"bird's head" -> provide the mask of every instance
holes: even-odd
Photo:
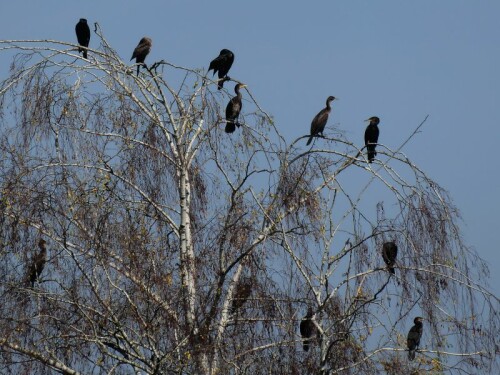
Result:
[[[371,117],[364,121],[367,122],[371,123],[369,124],[378,125],[380,121],[380,119],[378,117],[374,116]]]
[[[327,99],[327,102],[331,102],[335,100],[337,100],[339,99],[333,96],[329,96]]]
[[[220,55],[230,55],[233,53],[229,50],[227,49],[223,49],[220,51]]]
[[[87,23],[87,19],[83,18],[79,18],[81,19],[79,20],[81,23],[85,23],[86,24]]]
[[[414,324],[418,324],[423,323],[424,318],[422,317],[415,317],[414,320]]]
[[[150,46],[152,46],[152,39],[148,37],[144,37],[140,40],[140,44],[146,44]]]
[[[237,94],[240,90],[241,89],[247,87],[247,85],[242,83],[238,83],[238,85],[237,83],[235,87],[235,91]]]
[[[44,239],[40,239],[38,243],[38,246],[41,248],[45,248],[46,241]]]

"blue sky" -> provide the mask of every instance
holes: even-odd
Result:
[[[496,295],[500,295],[500,259],[495,230],[500,230],[499,169],[497,163],[500,126],[497,112],[500,102],[500,32],[499,26],[500,4],[498,0],[467,1],[463,0],[377,1],[320,1],[316,2],[228,1],[86,1],[30,0],[26,1],[1,1],[0,8],[0,39],[58,39],[76,42],[74,27],[79,18],[87,18],[91,24],[98,22],[111,45],[128,61],[140,37],[149,36],[153,39],[153,49],[147,61],[165,59],[175,64],[195,68],[205,68],[223,47],[230,49],[237,55],[230,76],[246,83],[262,107],[275,118],[276,125],[289,141],[308,133],[311,119],[323,107],[327,95],[338,96],[328,125],[336,124],[349,138],[362,144],[366,118],[377,114],[381,119],[381,143],[396,148],[428,114],[429,118],[422,130],[402,151],[435,180],[450,192],[464,219],[462,227],[465,241],[474,247],[490,265],[492,272],[490,283]],[[0,75],[4,78],[10,61],[0,55]]]

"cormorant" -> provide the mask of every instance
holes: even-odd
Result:
[[[398,250],[397,246],[394,242],[390,241],[392,242],[387,242],[383,244],[382,252],[382,256],[384,261],[386,264],[389,271],[393,274],[395,274],[395,270],[393,266],[394,266],[397,255]]]
[[[218,57],[211,61],[208,71],[213,70],[213,75],[218,72],[218,88],[219,90],[223,88],[223,84],[225,80],[230,78],[225,79],[233,63],[234,59],[234,53],[227,49],[222,49]]]
[[[414,320],[414,326],[410,330],[407,337],[407,344],[409,352],[408,356],[409,360],[413,360],[415,357],[415,352],[419,345],[420,341],[423,331],[423,317],[416,317]]]
[[[231,314],[233,314],[247,301],[250,296],[252,292],[253,283],[249,277],[245,279],[240,281],[236,286],[233,296],[231,308]]]
[[[76,23],[75,29],[77,37],[78,42],[81,47],[87,47],[89,46],[90,36],[90,30],[86,19],[82,18],[81,18],[77,24]],[[87,58],[87,49],[85,48],[79,48],[78,51],[79,53],[83,52],[83,56],[86,60]]]
[[[365,141],[365,145],[367,149],[367,155],[369,163],[373,161],[377,153],[375,151],[379,136],[379,129],[377,125],[379,124],[380,120],[378,117],[374,116],[364,121],[370,122],[365,131],[364,139]]]
[[[40,252],[36,255],[34,257],[30,266],[28,276],[32,288],[35,282],[38,278],[43,270],[46,262],[46,240],[40,239],[38,243],[39,249],[40,247]]]
[[[320,134],[323,136],[323,132],[327,122],[331,109],[330,103],[337,98],[333,96],[329,96],[326,101],[326,107],[319,112],[313,119],[311,123],[310,136],[307,142],[307,146],[311,143],[314,136]]]
[[[144,62],[146,57],[149,53],[151,49],[152,45],[152,39],[147,37],[143,37],[140,41],[136,48],[134,49],[133,54],[130,60],[134,59],[135,57],[137,65],[138,64],[143,64],[145,67],[146,65]],[[137,68],[137,75],[139,75],[140,65],[138,65]]]
[[[226,110],[226,122],[225,133],[233,133],[238,125],[239,128],[240,124],[237,122],[242,106],[242,95],[239,89],[246,87],[246,85],[241,83],[237,83],[235,87],[236,96],[231,99],[227,105]]]
[[[314,315],[313,311],[310,306],[306,315],[301,321],[300,326],[300,331],[303,341],[303,351],[309,351],[309,346],[312,340],[311,338],[317,333],[317,328],[314,321]]]

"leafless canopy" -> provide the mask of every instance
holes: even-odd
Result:
[[[88,48],[88,60],[78,55],[78,45],[56,41],[0,41],[0,53],[13,57],[9,76],[0,83],[0,292],[0,372],[7,374],[35,373],[92,374],[359,374],[405,374],[427,372],[453,374],[498,373],[498,299],[486,290],[487,267],[462,241],[457,223],[458,213],[447,194],[401,151],[402,146],[377,145],[377,159],[369,165],[360,141],[326,133],[311,149],[305,147],[306,135],[294,141],[287,140],[253,97],[251,81],[243,93],[244,104],[238,132],[226,135],[223,108],[233,93],[217,89],[217,83],[197,71],[163,61],[153,62],[138,75],[107,43],[97,26],[98,49]],[[40,238],[46,239],[47,255],[45,266],[32,287],[23,282]],[[422,339],[414,361],[407,361],[406,336],[415,315],[425,317]],[[311,307],[319,336],[311,338],[308,352],[303,352],[299,323]],[[399,248],[394,275],[387,271],[381,253],[382,243],[393,240]],[[233,297],[244,280],[251,282],[251,292],[232,314]]]

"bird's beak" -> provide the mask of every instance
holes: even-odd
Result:
[[[244,88],[248,86],[246,84],[241,84],[243,85],[240,87]]]
[[[364,120],[364,122],[370,122],[371,120],[371,118]]]

